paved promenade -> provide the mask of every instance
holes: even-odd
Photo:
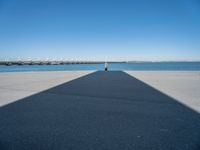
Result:
[[[147,84],[160,91],[174,98],[181,103],[200,113],[200,71],[126,71],[128,74]]]
[[[12,103],[16,101],[26,97],[37,93],[48,89],[70,81],[91,73],[95,71],[41,71],[39,72],[10,72],[0,73],[0,107],[10,103]]]
[[[78,78],[74,80],[58,85],[32,95],[10,104],[0,107],[0,149],[3,150],[85,150],[173,150],[200,150],[200,114],[181,104],[174,99],[162,93],[132,76],[120,71],[113,71],[109,72],[99,71]]]

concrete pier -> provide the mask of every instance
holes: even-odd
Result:
[[[0,150],[7,150],[12,149],[19,150],[23,149],[34,150],[40,149],[45,150],[56,149],[85,150],[91,149],[100,150],[104,149],[113,150],[158,150],[199,150],[200,146],[200,114],[168,95],[151,86],[137,78],[124,72],[118,71],[99,71],[95,72],[90,72],[77,77],[67,82],[67,76],[63,77],[59,84],[46,88],[12,103],[4,105],[0,108]],[[0,73],[0,81],[6,85],[6,75],[3,81]],[[36,84],[35,88],[42,86],[44,81],[41,80],[41,84]],[[18,84],[17,88],[13,87],[13,91],[19,89],[20,85]],[[31,86],[27,85],[28,90]],[[9,94],[12,95],[12,89]],[[1,101],[5,98],[2,96]],[[11,83],[6,86],[11,86]],[[20,80],[27,80],[25,78]],[[9,81],[14,83],[16,81]],[[28,84],[35,84],[33,82]],[[66,83],[64,80],[66,77]]]
[[[91,73],[95,71],[44,71],[42,72],[10,72],[0,73],[0,107],[10,103],[12,103],[16,101],[34,94],[36,94],[43,91],[48,89],[59,85],[65,83],[83,76]]]

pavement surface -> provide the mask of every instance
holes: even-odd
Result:
[[[112,71],[110,72],[98,71],[40,92],[0,108],[0,150],[45,150],[98,150],[147,150],[200,150],[200,114],[180,103],[175,99],[168,96],[145,83],[121,71]]]
[[[0,73],[0,107],[8,104],[37,93],[59,85],[63,83],[65,83],[83,76],[91,73],[95,71],[45,71],[43,72],[12,72]]]
[[[127,71],[125,72],[141,81],[142,81],[156,89],[172,97],[177,100],[181,103],[200,113],[200,71]]]

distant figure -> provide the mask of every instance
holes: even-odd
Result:
[[[104,67],[105,67],[105,71],[108,71],[108,65],[106,61]]]

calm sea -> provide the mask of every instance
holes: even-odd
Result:
[[[171,71],[169,70],[186,71],[200,71],[200,62],[157,62],[155,63],[114,63],[108,64],[109,71],[110,70],[148,70],[146,71],[156,70]],[[8,66],[4,66],[0,65],[0,72],[15,72],[34,71],[57,71],[76,70],[103,70],[104,68],[104,64],[68,64],[66,65],[21,65],[23,66],[18,65]]]

